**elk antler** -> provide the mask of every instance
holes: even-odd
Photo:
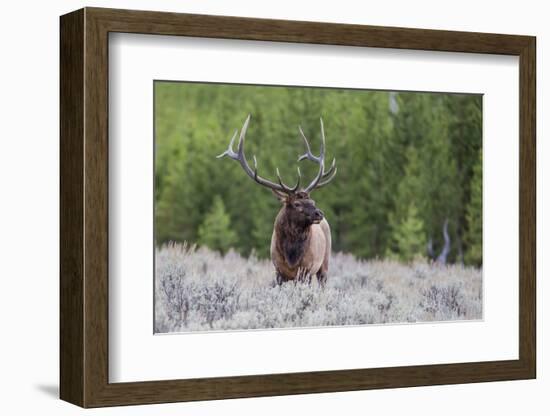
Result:
[[[325,138],[323,121],[321,117],[320,121],[321,129],[321,147],[320,154],[318,157],[312,154],[309,143],[301,127],[298,128],[306,146],[306,153],[300,156],[297,161],[301,161],[306,159],[319,164],[319,170],[317,175],[309,185],[303,190],[308,193],[329,183],[335,176],[337,171],[335,158],[333,160],[331,166],[328,171],[325,171],[324,159],[325,157]]]
[[[254,170],[251,169],[245,157],[244,148],[245,137],[251,115],[249,114],[245,121],[240,134],[238,145],[237,154],[233,149],[233,144],[239,130],[236,130],[230,142],[227,150],[216,157],[219,158],[226,156],[238,161],[248,176],[261,185],[265,186],[275,191],[291,194],[297,191],[299,187],[301,179],[301,173],[299,167],[297,168],[298,178],[296,185],[294,187],[290,187],[283,183],[278,168],[276,170],[278,180],[278,184],[273,182],[258,175],[257,170],[257,164],[256,155],[253,156],[254,166]]]

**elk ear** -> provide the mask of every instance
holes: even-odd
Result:
[[[288,195],[282,192],[272,189],[272,192],[275,197],[280,201],[283,202],[283,203],[287,201],[288,197]]]

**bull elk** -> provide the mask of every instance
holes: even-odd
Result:
[[[330,227],[321,210],[316,207],[315,202],[309,195],[312,191],[328,184],[334,177],[337,172],[335,158],[327,171],[325,169],[325,139],[323,123],[321,118],[321,149],[318,157],[313,154],[308,140],[299,126],[299,132],[305,143],[306,153],[298,157],[298,162],[306,159],[319,165],[318,171],[314,179],[304,188],[300,187],[301,179],[301,173],[298,166],[297,171],[298,179],[294,186],[289,186],[284,183],[277,167],[276,172],[278,183],[273,182],[258,175],[256,157],[253,155],[253,170],[249,165],[246,159],[244,149],[246,132],[250,121],[249,114],[241,130],[236,153],[233,149],[233,145],[239,131],[235,131],[227,150],[216,157],[220,158],[227,156],[239,162],[245,173],[257,183],[272,190],[273,194],[282,202],[282,206],[275,220],[271,243],[271,258],[276,271],[276,280],[279,285],[286,281],[308,279],[315,274],[320,285],[324,285],[327,279],[331,244]]]

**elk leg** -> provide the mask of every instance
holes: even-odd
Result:
[[[279,286],[281,286],[285,280],[280,272],[276,271],[276,284]]]
[[[321,287],[324,287],[326,283],[327,279],[328,276],[326,272],[321,269],[321,270],[318,271],[316,275],[318,280],[318,282]]]

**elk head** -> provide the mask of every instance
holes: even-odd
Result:
[[[310,198],[308,194],[302,191],[283,197],[282,202],[284,203],[289,222],[290,223],[301,228],[305,228],[313,224],[319,224],[324,218],[324,213],[316,207],[314,200]]]

